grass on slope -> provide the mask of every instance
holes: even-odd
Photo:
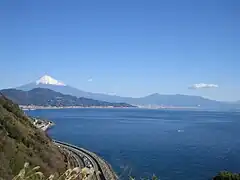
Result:
[[[53,145],[50,138],[47,137],[44,132],[34,127],[30,121],[30,120],[18,106],[0,94],[0,164],[0,179],[8,180],[13,178],[22,168],[25,162],[29,162],[33,166],[39,165],[42,172],[47,175],[64,171],[66,167],[66,160],[64,156],[60,153],[57,147]]]
[[[90,180],[94,179],[93,177],[94,173],[93,169],[85,168],[81,169],[78,167],[71,169],[71,168],[67,170],[59,176],[57,177],[53,175],[48,176],[50,177],[45,177],[45,175],[41,172],[39,170],[40,166],[37,166],[33,168],[29,168],[29,163],[25,163],[24,166],[24,167],[19,173],[19,174],[14,177],[13,180]]]

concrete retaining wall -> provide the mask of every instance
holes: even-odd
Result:
[[[117,180],[118,178],[117,176],[109,164],[104,160],[98,156],[94,153],[86,150],[84,149],[86,151],[94,157],[97,162],[98,162],[101,167],[101,169],[105,178],[108,180]]]

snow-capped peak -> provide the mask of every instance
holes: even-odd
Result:
[[[44,75],[44,76],[40,78],[40,79],[36,81],[36,84],[47,84],[52,85],[63,86],[67,86],[65,84],[55,79],[50,76],[46,75]]]

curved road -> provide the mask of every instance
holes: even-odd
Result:
[[[75,162],[74,164],[75,164],[81,168],[86,167],[95,169],[94,170],[94,174],[93,176],[94,180],[116,180],[117,178],[117,177],[113,171],[111,170],[107,164],[103,164],[99,162],[99,158],[97,158],[95,154],[93,157],[93,153],[88,152],[88,151],[78,147],[64,142],[56,141],[54,139],[54,143],[58,146],[62,148],[65,152],[69,152],[71,153],[71,157],[73,158]]]
[[[117,176],[111,168],[104,160],[100,158],[96,155],[84,149],[67,143],[54,140],[53,141],[54,143],[64,151],[68,153],[72,159],[72,163],[71,165],[76,167],[76,166],[81,168],[86,167],[87,167],[94,170],[93,179],[96,180],[116,180],[118,179]],[[37,128],[43,129],[41,130],[46,131],[48,127],[49,129],[50,123],[50,121],[48,124],[44,124],[42,127],[36,126],[35,120],[33,123]]]
[[[68,149],[61,146],[58,146],[62,148],[60,149],[65,152],[63,153],[67,153],[69,160],[70,166],[73,167],[78,167],[83,168],[87,165],[85,165],[83,160],[79,158],[79,155],[72,151],[69,151]]]
[[[54,142],[57,146],[62,148],[65,151],[70,153],[74,161],[75,161],[74,164],[81,168],[86,167],[95,169],[94,170],[93,179],[96,180],[106,180],[105,178],[100,176],[98,172],[99,172],[99,168],[96,163],[94,159],[89,156],[89,155],[82,151],[77,148],[71,146],[67,144],[62,142],[54,141]]]

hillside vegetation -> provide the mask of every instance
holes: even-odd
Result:
[[[29,91],[25,91],[14,89],[5,89],[0,91],[0,92],[13,101],[18,104],[23,105],[27,105],[48,106],[81,106],[85,107],[94,106],[104,106],[123,107],[134,107],[130,105],[125,103],[110,103],[108,102],[95,100],[82,97],[78,98],[74,96],[68,95],[63,94],[49,89],[40,88],[36,88]]]
[[[222,171],[224,172],[221,172],[212,179],[215,180],[240,180],[240,174],[238,173],[233,173],[226,171]]]
[[[59,152],[58,148],[52,144],[51,139],[46,136],[45,133],[40,130],[35,128],[30,121],[30,120],[17,105],[0,94],[0,179],[9,180],[21,170],[25,162],[29,162],[31,166],[41,166],[40,170],[47,175],[54,173],[60,173],[64,171],[66,167],[65,159],[63,155]]]
[[[98,93],[88,92],[66,85],[59,85],[59,81],[47,75],[45,75],[38,80],[22,86],[15,88],[24,91],[29,91],[33,89],[40,88],[50,89],[54,91],[59,92],[63,94],[67,94],[78,97],[84,97],[86,98],[115,103],[124,102],[130,104],[140,105],[145,106],[151,105],[164,106],[190,107],[207,108],[221,108],[233,109],[240,108],[240,101],[235,103],[233,101],[232,103],[228,102],[229,103],[209,99],[199,96],[186,95],[178,94],[161,94],[155,93],[142,97],[123,97],[116,95],[111,95],[102,93]]]

